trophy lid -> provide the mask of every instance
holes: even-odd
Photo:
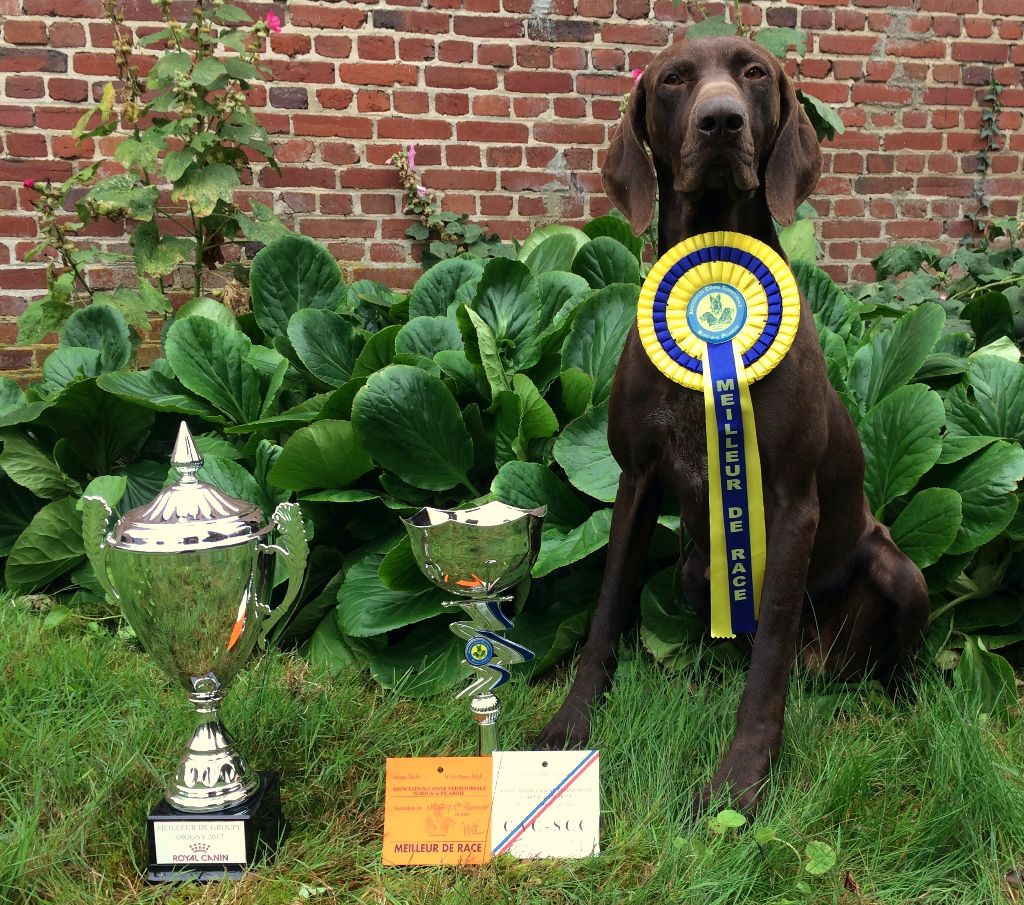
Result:
[[[153,500],[126,513],[115,526],[110,541],[113,547],[140,552],[187,552],[238,545],[267,533],[273,525],[265,524],[261,509],[254,504],[228,496],[195,476],[203,461],[186,424],[183,420],[169,463],[179,472],[179,480],[161,491]]]

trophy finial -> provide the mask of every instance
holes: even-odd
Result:
[[[195,474],[203,464],[203,459],[197,448],[185,421],[181,421],[176,441],[170,459],[170,464],[180,473],[182,483],[192,483],[196,481]]]

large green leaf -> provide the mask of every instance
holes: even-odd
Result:
[[[341,387],[349,380],[363,343],[348,320],[335,312],[316,308],[306,308],[296,311],[290,318],[287,330],[288,338],[302,363],[316,378],[333,387]]]
[[[525,262],[532,272],[537,275],[548,272],[564,272],[570,269],[578,249],[575,238],[571,235],[562,234],[550,236],[538,245],[526,258]]]
[[[540,300],[536,282],[527,266],[519,262],[505,258],[497,258],[488,262],[481,276],[471,308],[487,325],[493,333],[502,359],[511,363],[518,370],[524,370],[536,362],[540,354],[536,341],[539,331]]]
[[[552,224],[533,231],[523,242],[519,249],[518,256],[521,261],[526,260],[538,246],[552,236],[561,235],[572,236],[577,245],[580,249],[590,241],[586,233],[579,229],[561,224]]]
[[[95,349],[83,347],[65,346],[56,349],[45,359],[42,372],[43,378],[41,389],[48,394],[56,394],[77,381],[96,377],[102,373],[101,354]]]
[[[456,401],[442,381],[420,369],[405,365],[391,365],[371,375],[366,384],[357,394],[353,403],[352,424],[358,437],[376,461],[413,486],[431,490],[446,490],[459,484],[469,486],[468,472],[473,464],[473,444]]]
[[[418,354],[432,359],[440,351],[461,351],[465,347],[457,324],[454,319],[446,316],[421,316],[410,319],[400,330],[395,339],[395,353]]]
[[[196,246],[195,240],[174,236],[161,236],[155,221],[140,223],[132,238],[133,254],[138,272],[157,278],[169,276],[182,261],[194,259]]]
[[[1024,475],[1024,450],[1016,443],[997,441],[964,465],[943,466],[936,476],[943,484],[961,494],[963,507],[963,521],[956,537],[947,552],[953,554],[970,552],[997,536],[1009,523],[1017,509],[1018,501],[1014,491]]]
[[[627,248],[637,259],[642,265],[642,255],[644,242],[642,238],[634,235],[630,226],[621,216],[605,215],[596,218],[588,222],[583,229],[587,236],[594,239],[604,236],[612,238]]]
[[[898,244],[888,248],[872,261],[878,279],[883,279],[903,273],[917,271],[924,265],[934,266],[942,255],[938,250],[930,246],[922,244]]]
[[[362,659],[368,664],[371,674],[384,687],[406,697],[423,697],[450,692],[458,686],[458,678],[461,671],[462,647],[453,641],[445,626],[447,621],[444,617],[418,624],[398,643],[386,647],[364,646]]]
[[[814,265],[801,261],[793,261],[792,266],[799,285],[812,310],[819,332],[823,326],[845,340],[850,336],[851,329],[858,321],[853,299],[835,283],[827,273]]]
[[[285,335],[291,315],[303,308],[317,308],[336,309],[345,300],[347,293],[337,262],[325,247],[313,240],[301,236],[293,235],[275,241],[260,251],[253,260],[250,276],[253,313],[261,329],[269,336]]]
[[[805,53],[807,36],[803,30],[787,27],[768,27],[759,29],[754,36],[754,41],[768,49],[772,54],[781,59],[786,59],[790,46],[794,48],[797,55],[802,57]]]
[[[456,294],[461,287],[478,279],[483,270],[483,261],[473,258],[459,258],[442,261],[432,267],[418,279],[409,296],[409,319],[421,316],[443,316],[454,301]]]
[[[400,325],[392,325],[381,330],[370,337],[357,359],[352,374],[353,378],[364,378],[385,367],[393,361],[395,353],[395,343],[397,336],[401,329]]]
[[[337,621],[342,633],[356,637],[368,637],[418,622],[444,612],[443,605],[444,593],[433,587],[411,595],[407,590],[392,591],[380,580],[379,569],[384,559],[383,555],[371,553],[356,561],[349,569],[338,591]]]
[[[1010,709],[1017,703],[1016,683],[1013,668],[1001,655],[990,653],[978,639],[969,637],[965,641],[960,660],[953,673],[954,686],[962,692],[973,709],[1005,721],[1009,718]]]
[[[18,431],[6,430],[0,437],[4,446],[0,454],[0,466],[10,479],[43,499],[56,500],[81,491],[80,485],[62,472],[51,454],[46,452],[30,439]]]
[[[39,506],[40,501],[28,490],[15,483],[0,468],[0,557],[6,557],[14,543],[31,521]]]
[[[89,191],[83,200],[84,204],[100,215],[116,219],[128,218],[138,221],[148,221],[153,219],[159,195],[158,187],[154,185],[137,185],[135,176],[128,174],[119,174],[100,181]]]
[[[237,462],[218,456],[204,454],[204,463],[197,473],[198,478],[214,487],[227,495],[259,505],[262,505],[262,493],[256,480],[250,472]]]
[[[706,634],[706,624],[693,609],[685,605],[678,587],[678,563],[654,574],[644,587],[641,596],[641,613],[643,626],[645,630],[645,644],[651,648],[659,646],[652,643],[656,639],[662,645],[693,644],[702,640]]]
[[[550,437],[558,431],[558,420],[549,404],[545,401],[535,384],[525,374],[514,374],[511,387],[522,402],[521,415],[521,432],[524,440],[539,439]]]
[[[541,308],[540,322],[543,336],[555,327],[554,321],[559,312],[575,297],[579,298],[590,292],[590,287],[584,278],[576,274],[561,272],[548,272],[538,276],[536,280]]]
[[[267,481],[274,486],[289,490],[304,490],[314,488],[343,489],[374,467],[369,455],[356,438],[350,422],[342,420],[323,420],[297,430],[285,444],[279,457],[269,472]]]
[[[637,288],[632,285],[617,284],[609,286],[595,293],[579,306],[562,350],[562,371],[576,367],[593,378],[592,400],[596,405],[606,400],[610,393],[612,379],[627,336],[636,319]]]
[[[619,283],[630,283],[639,285],[642,281],[639,262],[632,252],[614,239],[607,236],[600,236],[580,249],[572,263],[572,272],[585,278],[591,287],[597,289]]]
[[[7,414],[24,405],[26,400],[25,394],[17,382],[10,378],[6,377],[0,376],[0,414]]]
[[[76,500],[70,496],[44,505],[33,518],[14,544],[8,556],[5,571],[5,584],[9,589],[25,593],[37,590],[75,567],[86,558],[82,539],[82,515],[76,509]]]
[[[240,187],[240,178],[235,168],[227,164],[217,163],[204,166],[194,165],[190,166],[176,183],[171,194],[172,200],[187,202],[195,216],[203,218],[212,214],[218,202],[230,204],[233,200],[235,190]]]
[[[72,384],[41,417],[42,421],[59,435],[73,458],[78,473],[93,475],[110,473],[124,461],[134,459],[155,420],[152,412],[103,391],[93,379]]]
[[[496,399],[500,393],[511,391],[511,385],[499,352],[498,341],[489,325],[474,310],[460,307],[458,315],[461,321],[469,327],[463,326],[463,333],[467,343],[467,357],[474,353],[479,360],[489,387],[492,399]]]
[[[936,463],[943,446],[939,433],[946,417],[940,396],[925,385],[914,384],[900,387],[886,396],[865,415],[858,426],[865,457],[865,489],[873,510],[877,513],[892,500],[913,488],[921,477]]]
[[[247,360],[253,343],[240,331],[227,328],[206,318],[193,317],[173,322],[167,333],[165,348],[167,360],[181,384],[210,403],[236,424],[250,422],[261,416],[261,387],[257,371]]]
[[[514,506],[528,509],[547,505],[546,526],[570,530],[582,524],[590,515],[590,509],[579,496],[548,467],[534,462],[510,461],[503,466],[492,481],[491,491],[495,498]]]
[[[607,545],[611,523],[612,509],[604,508],[596,511],[582,524],[565,533],[553,528],[544,530],[539,554],[532,570],[532,575],[536,578],[543,577],[556,569],[576,562]]]
[[[141,280],[136,288],[121,287],[109,292],[96,292],[93,298],[93,304],[109,305],[120,312],[128,324],[141,335],[146,335],[151,329],[149,317],[155,314],[170,314],[171,306],[166,296],[148,280]]]
[[[105,374],[97,379],[97,383],[104,391],[120,398],[154,410],[196,416],[215,424],[225,424],[226,420],[217,409],[202,399],[187,393],[182,385],[177,381],[166,362],[161,362],[165,371],[156,363],[146,371]]]
[[[814,264],[820,255],[820,251],[815,234],[814,221],[807,219],[801,219],[779,230],[779,239],[786,257],[794,263]]]
[[[611,453],[607,441],[608,417],[608,403],[605,402],[590,409],[583,415],[567,425],[555,443],[554,452],[555,459],[564,470],[570,482],[580,490],[599,500],[610,502],[614,500],[621,470]]]
[[[976,435],[1002,437],[1024,443],[1024,364],[995,356],[986,355],[971,359],[966,382],[959,384],[947,393],[946,399],[948,432],[951,437]]]
[[[73,312],[61,330],[61,346],[91,348],[99,353],[102,371],[114,371],[126,365],[132,356],[131,339],[128,326],[123,317],[116,309],[103,305],[91,305]]]
[[[901,317],[893,327],[874,336],[868,344],[860,348],[854,356],[849,378],[849,385],[861,401],[865,410],[870,409],[886,395],[909,381],[919,369],[933,348],[945,323],[945,312],[938,304],[927,303]]]
[[[936,562],[952,543],[960,527],[963,515],[960,495],[955,490],[941,487],[932,487],[917,493],[897,518],[891,527],[892,538],[905,554],[922,569]]]

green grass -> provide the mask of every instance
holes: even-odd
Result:
[[[683,816],[691,794],[710,774],[729,736],[745,673],[667,675],[643,654],[627,655],[613,692],[596,721],[594,742],[602,751],[602,855],[580,861],[498,862],[471,868],[385,868],[380,864],[385,756],[472,754],[473,731],[464,705],[447,697],[410,701],[380,690],[363,675],[328,676],[293,655],[273,654],[251,664],[229,693],[225,718],[253,767],[281,770],[283,802],[293,830],[274,862],[240,882],[152,889],[141,884],[145,819],[191,730],[184,698],[136,647],[73,618],[50,630],[26,603],[0,600],[0,903],[300,903],[356,902],[389,905],[452,903],[683,903],[687,905],[813,903],[961,903],[969,905],[1015,901],[1003,875],[1024,860],[1024,732],[1018,722],[1007,729],[977,721],[934,673],[921,676],[910,699],[895,703],[865,687],[827,687],[793,679],[783,755],[751,832],[714,834],[705,819],[693,825]],[[509,747],[521,747],[554,710],[568,687],[565,674],[533,684],[515,681],[505,695],[504,737]],[[803,870],[801,857],[808,841],[826,842],[838,855],[837,867],[816,878]],[[782,841],[759,845],[754,835],[770,827]]]

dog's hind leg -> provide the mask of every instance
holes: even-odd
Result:
[[[585,746],[590,734],[591,708],[610,686],[617,666],[618,645],[622,635],[635,621],[638,614],[636,587],[658,514],[659,494],[654,476],[649,472],[639,475],[623,472],[615,498],[605,572],[588,639],[582,651],[574,682],[562,706],[535,740],[536,747],[558,749]]]

